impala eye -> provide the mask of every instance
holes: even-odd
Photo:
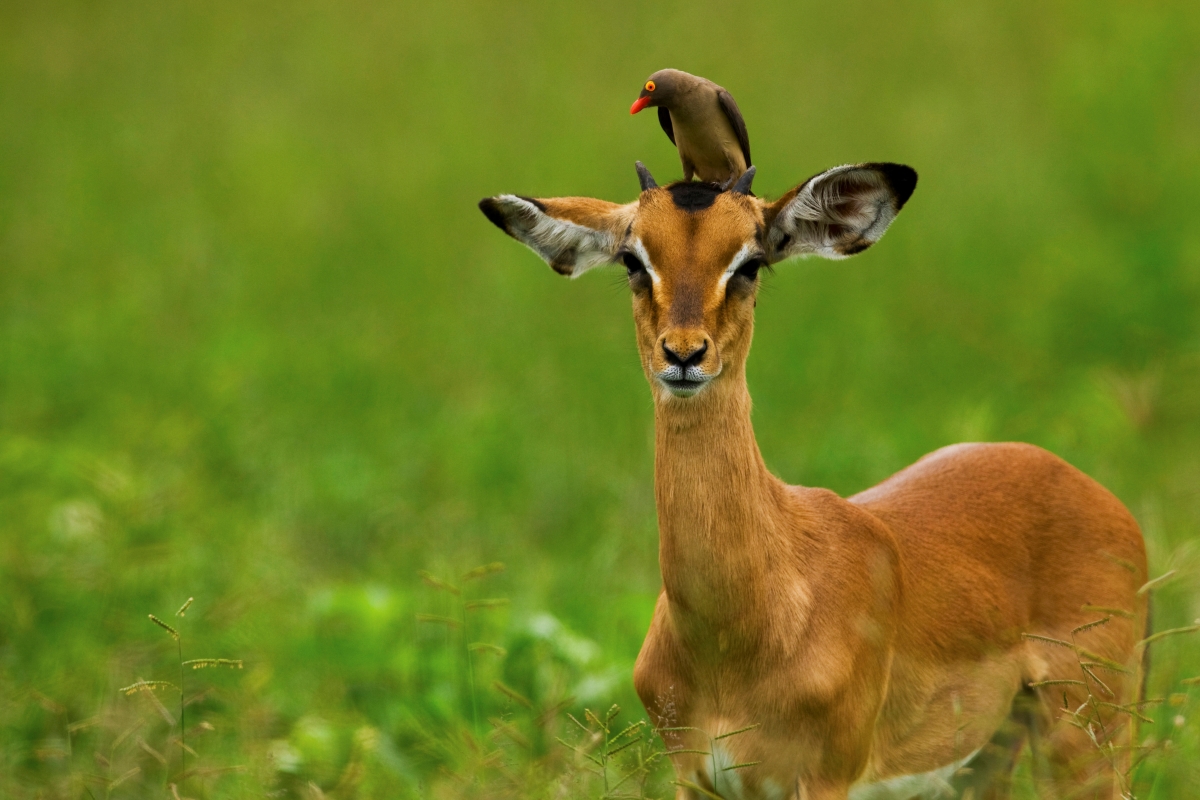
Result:
[[[748,260],[737,269],[736,274],[751,281],[756,280],[760,269],[766,266],[766,260],[760,257],[755,257]]]
[[[626,268],[630,278],[646,272],[646,267],[631,251],[624,251],[620,253],[619,258]]]

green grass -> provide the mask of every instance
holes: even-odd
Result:
[[[750,372],[759,441],[770,466],[789,481],[854,493],[947,442],[1018,439],[1044,445],[1104,482],[1130,506],[1146,530],[1153,572],[1180,571],[1158,594],[1157,627],[1180,627],[1200,616],[1200,225],[1199,8],[1193,3],[789,3],[547,4],[217,3],[7,4],[0,12],[0,795],[83,798],[82,775],[114,779],[137,766],[111,797],[163,797],[164,767],[135,740],[161,751],[172,729],[144,696],[117,692],[137,679],[178,680],[176,647],[145,615],[167,618],[191,595],[183,657],[243,658],[244,671],[198,671],[187,716],[214,729],[187,735],[202,767],[244,767],[185,781],[183,796],[224,798],[278,790],[288,796],[398,797],[465,794],[447,773],[502,780],[483,759],[491,717],[508,714],[529,742],[503,786],[547,785],[578,768],[555,728],[491,685],[498,680],[542,711],[574,695],[573,712],[619,704],[628,723],[640,713],[629,676],[658,589],[649,396],[636,358],[625,288],[604,273],[567,283],[485,221],[474,203],[495,192],[633,199],[639,157],[663,180],[680,174],[675,154],[653,120],[625,112],[646,74],[668,65],[710,76],[734,92],[749,124],[761,193],[773,196],[829,165],[870,159],[911,163],[922,175],[915,197],[881,245],[851,261],[784,264],[762,293]],[[1181,695],[1152,731],[1174,743],[1138,797],[1177,798],[1191,790],[1200,753],[1193,698],[1177,682],[1200,672],[1199,641],[1177,636],[1157,646],[1151,695]],[[479,586],[512,604],[473,615],[469,637],[507,650],[473,654],[474,677],[464,684],[460,634],[414,616],[452,612],[452,596],[420,582],[419,569],[449,580],[493,560],[509,566]]]

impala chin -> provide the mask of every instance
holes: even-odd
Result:
[[[661,372],[656,376],[658,381],[671,395],[681,398],[692,397],[704,389],[719,372],[715,374],[708,374],[694,367],[690,367],[686,371],[673,366]]]

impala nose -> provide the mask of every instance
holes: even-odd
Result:
[[[664,339],[662,343],[663,353],[668,364],[677,367],[686,372],[689,367],[697,366],[701,363],[708,348],[707,340],[702,341],[697,348],[686,349],[677,345],[677,349],[673,350]]]
[[[656,344],[649,365],[653,375],[671,394],[680,397],[688,397],[697,393],[721,372],[721,364],[718,350],[710,337],[702,329],[675,329],[663,334]]]

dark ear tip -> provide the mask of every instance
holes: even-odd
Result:
[[[897,205],[897,210],[901,210],[914,191],[918,180],[918,176],[915,170],[906,165],[891,163],[881,163],[871,165],[881,172],[896,195]]]
[[[500,210],[499,205],[493,197],[487,197],[478,202],[478,206],[487,219],[503,231],[508,232],[507,222],[504,216]]]

